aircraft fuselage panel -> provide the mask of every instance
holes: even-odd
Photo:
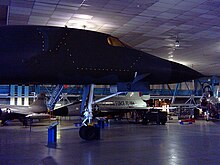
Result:
[[[109,39],[110,35],[101,33],[84,30],[64,28],[40,26],[4,26],[0,28],[0,84],[11,83],[28,84],[26,83],[45,84],[59,84],[57,83],[66,84],[115,84],[118,82],[132,82],[137,75],[148,74],[142,81],[152,84],[173,83],[196,78],[202,75],[201,74],[185,66],[159,58],[124,45],[119,45],[109,44]]]

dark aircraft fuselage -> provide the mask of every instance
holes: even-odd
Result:
[[[146,74],[141,81],[148,82],[151,84],[175,83],[195,79],[202,76],[201,74],[187,67],[177,63],[162,59],[132,48],[121,42],[118,39],[106,34],[91,31],[67,28],[39,26],[2,26],[0,29],[0,84],[60,84],[115,84],[118,82],[132,82],[136,76]]]

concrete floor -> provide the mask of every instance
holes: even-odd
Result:
[[[167,123],[165,126],[161,125],[148,125],[120,123],[111,123],[111,125],[101,131],[101,140],[95,141],[84,141],[79,138],[78,133],[78,128],[73,128],[71,121],[62,121],[58,130],[58,140],[56,148],[47,148],[47,128],[48,122],[38,125],[33,126],[31,133],[28,128],[13,124],[8,126],[0,127],[0,165],[152,165],[186,165],[191,164],[195,165],[208,164],[220,164],[220,159],[219,155],[220,151],[220,122],[212,122],[198,121],[194,124],[190,125],[181,125],[177,123]]]

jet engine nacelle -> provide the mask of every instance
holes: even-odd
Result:
[[[80,111],[81,103],[82,102],[75,104],[74,104],[67,107],[68,109],[68,115],[71,116],[81,116],[82,115]]]
[[[80,116],[82,115],[80,111],[81,102],[73,102],[75,103],[70,103],[70,104],[59,107],[54,109],[53,111],[53,115],[58,116]]]

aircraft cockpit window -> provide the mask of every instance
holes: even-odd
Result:
[[[114,37],[108,37],[107,40],[109,45],[113,46],[124,47],[126,46],[118,39]]]

